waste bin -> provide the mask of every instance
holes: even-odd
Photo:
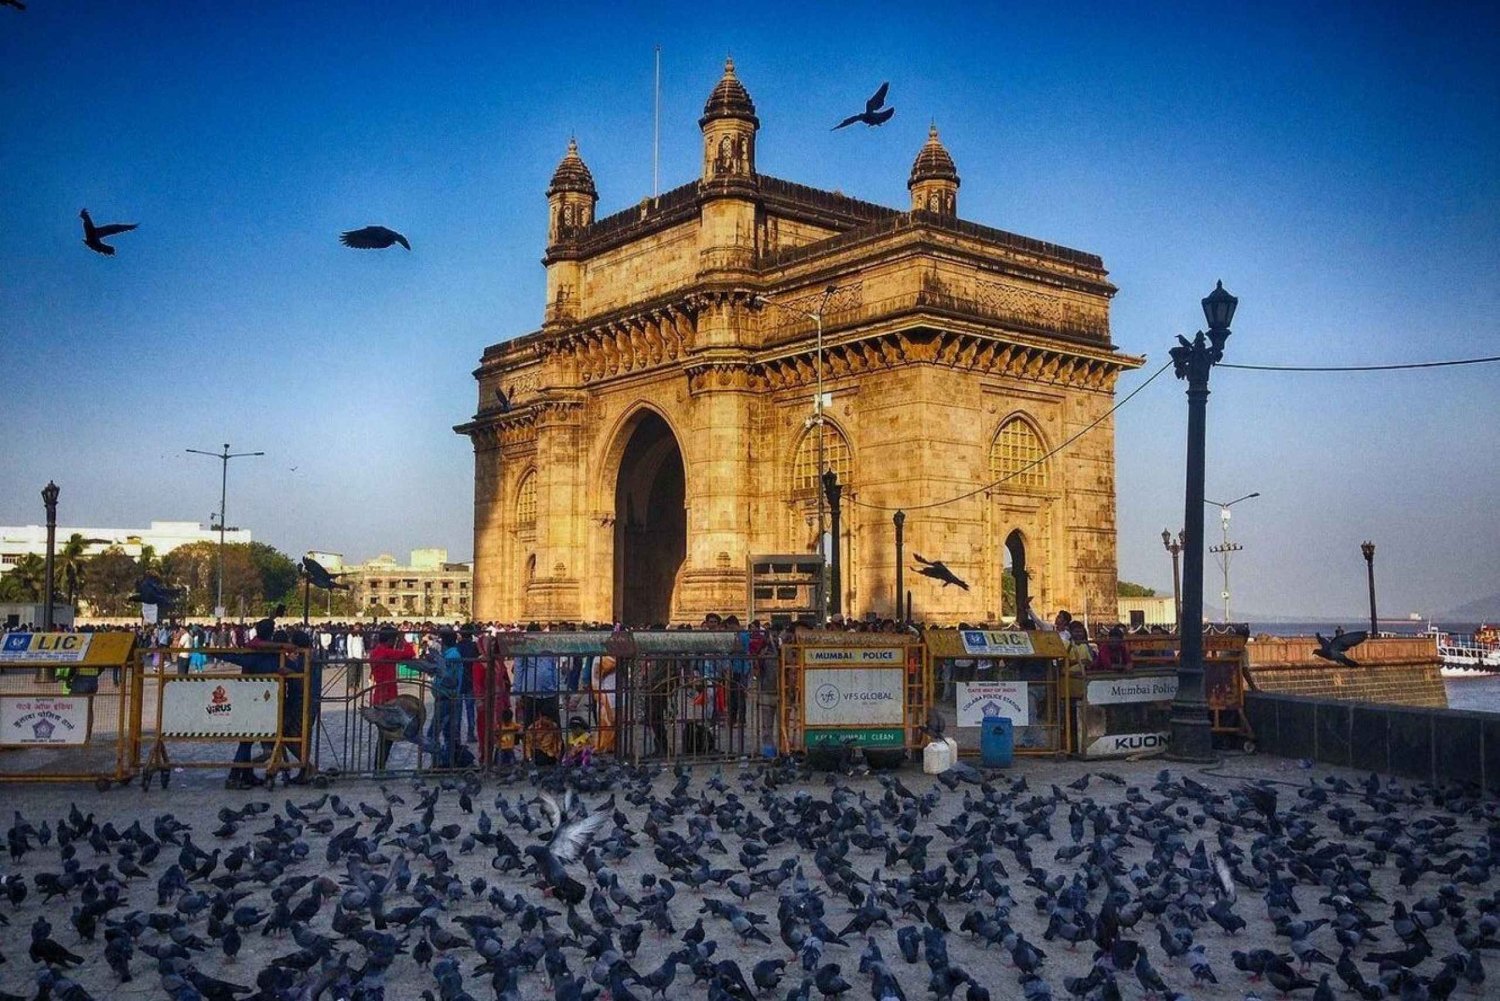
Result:
[[[1014,730],[1012,720],[1004,717],[987,717],[982,720],[981,739],[981,759],[983,766],[991,768],[1008,768],[1012,764],[1014,748]]]

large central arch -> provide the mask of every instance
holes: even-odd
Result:
[[[615,489],[614,618],[628,626],[643,626],[670,621],[677,575],[686,555],[685,473],[680,446],[670,427],[657,413],[648,410],[639,414],[621,457]]]

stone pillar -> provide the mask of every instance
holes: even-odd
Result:
[[[475,428],[469,432],[474,450],[475,468],[474,507],[474,549],[475,569],[472,599],[473,614],[476,619],[487,620],[504,618],[512,603],[507,600],[509,589],[518,588],[520,581],[506,579],[502,568],[507,567],[507,531],[503,487],[504,478],[499,433],[493,426]]]
[[[750,448],[751,404],[749,372],[743,360],[725,358],[717,361],[697,363],[689,369],[689,387],[693,397],[687,441],[681,442],[686,477],[687,553],[676,594],[673,618],[697,623],[706,612],[745,614],[747,541],[752,537],[750,514],[753,489]]]
[[[585,572],[583,531],[585,523],[584,464],[579,458],[583,454],[582,403],[572,394],[556,394],[537,404],[537,503],[536,575],[530,585],[526,601],[527,616],[538,620],[571,621],[581,617],[580,575]]]

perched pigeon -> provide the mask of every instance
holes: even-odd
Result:
[[[1315,656],[1346,666],[1357,667],[1358,663],[1346,655],[1347,651],[1361,644],[1367,637],[1366,631],[1354,631],[1335,635],[1331,638],[1326,638],[1319,633],[1315,634],[1320,647],[1312,652]]]

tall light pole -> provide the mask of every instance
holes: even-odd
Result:
[[[51,480],[41,492],[46,514],[46,544],[43,604],[43,632],[49,632],[53,629],[54,621],[53,602],[55,559],[56,512],[60,488]]]
[[[1183,547],[1184,537],[1180,530],[1174,538],[1168,529],[1164,529],[1162,533],[1162,539],[1164,546],[1171,556],[1172,562],[1172,573],[1174,604],[1174,626],[1180,626],[1182,612],[1179,561],[1179,557]]]
[[[1222,622],[1227,624],[1230,616],[1230,565],[1231,553],[1243,550],[1243,545],[1229,542],[1230,507],[1244,500],[1259,497],[1259,492],[1254,492],[1227,503],[1223,503],[1205,499],[1204,503],[1220,507],[1222,544],[1211,547],[1209,551],[1220,557],[1223,574],[1223,588],[1221,594],[1223,602],[1223,615]]]
[[[227,473],[228,462],[234,458],[266,455],[263,451],[230,453],[230,443],[224,443],[221,452],[209,452],[193,449],[185,449],[189,453],[203,455],[220,459],[222,464],[221,479],[221,502],[218,515],[219,541],[215,614],[216,622],[221,621],[224,614],[223,594],[225,538],[226,525]]]
[[[1198,331],[1192,341],[1178,335],[1179,345],[1170,350],[1176,376],[1187,381],[1188,419],[1184,532],[1185,562],[1182,587],[1183,606],[1178,673],[1178,690],[1173,703],[1170,722],[1171,756],[1179,760],[1201,762],[1213,761],[1211,724],[1203,685],[1203,624],[1204,486],[1206,459],[1206,408],[1211,367],[1221,361],[1238,300],[1219,285],[1201,301],[1209,332]]]
[[[816,330],[816,394],[812,421],[817,429],[817,475],[814,481],[817,505],[818,552],[825,568],[819,604],[825,615],[829,601],[827,592],[829,586],[827,541],[825,528],[823,475],[826,471],[824,421],[823,357],[824,313],[839,287],[830,283],[823,291],[816,310],[809,310],[776,301],[763,294],[752,296],[752,304],[769,305],[813,319]]]
[[[1373,639],[1378,635],[1378,623],[1376,607],[1376,597],[1373,565],[1375,553],[1375,544],[1370,541],[1366,541],[1361,544],[1362,554],[1367,564],[1369,596],[1370,620],[1369,637]]]

